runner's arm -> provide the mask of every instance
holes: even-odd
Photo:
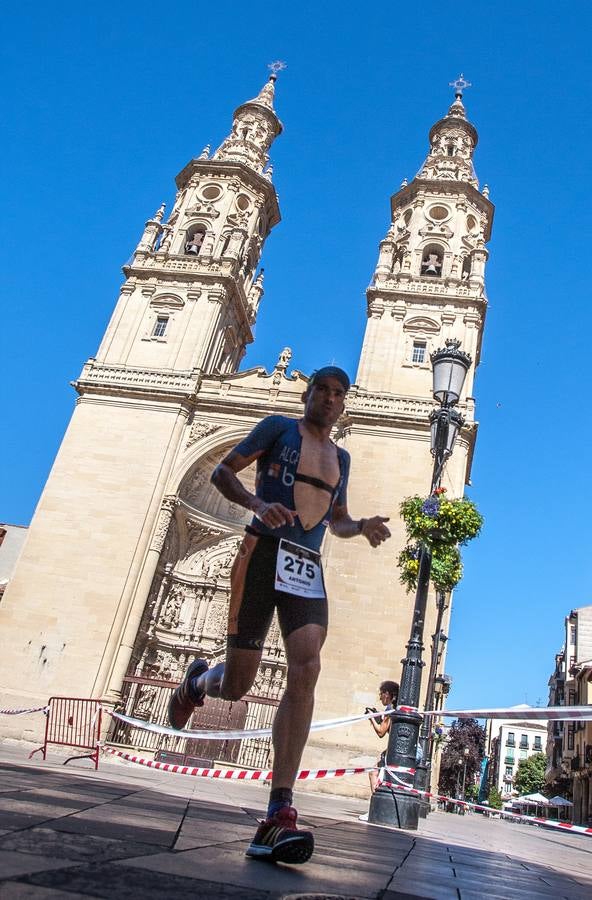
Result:
[[[353,520],[349,514],[346,504],[340,505],[336,503],[333,508],[330,529],[332,533],[341,538],[350,538],[362,534],[367,538],[372,547],[377,547],[391,536],[390,532],[384,523],[389,521],[388,517],[375,516],[367,519]]]
[[[265,450],[259,450],[245,457],[233,449],[214,470],[211,477],[211,481],[221,494],[228,500],[250,510],[269,528],[277,528],[287,524],[294,525],[294,517],[295,513],[279,503],[267,503],[248,491],[236,475],[253,463],[263,454]]]

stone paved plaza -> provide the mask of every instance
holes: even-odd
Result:
[[[460,900],[539,897],[587,900],[592,896],[592,838],[485,818],[475,814],[463,816],[435,812],[413,833],[370,827],[357,819],[368,804],[327,794],[303,793],[297,798],[302,824],[314,829],[316,850],[311,863],[297,868],[248,860],[243,855],[268,796],[266,786],[169,775],[114,761],[102,761],[98,774],[83,760],[64,768],[58,755],[28,763],[22,749],[0,748],[0,900],[76,898],[199,898],[205,900],[233,897],[255,900],[306,897],[376,898],[382,900],[417,897]]]

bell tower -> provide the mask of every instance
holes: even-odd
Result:
[[[476,128],[467,120],[462,90],[469,85],[461,78],[453,84],[456,96],[447,113],[429,130],[429,153],[414,180],[404,182],[391,199],[391,219],[367,293],[367,323],[355,385],[349,393],[339,440],[353,456],[348,503],[353,518],[378,514],[390,517],[391,540],[374,552],[364,540],[340,541],[329,535],[324,548],[329,598],[334,598],[322,672],[317,693],[316,719],[350,713],[376,704],[376,689],[383,679],[400,680],[401,666],[410,630],[414,599],[400,583],[397,559],[407,540],[398,507],[407,496],[428,494],[431,482],[430,413],[433,408],[430,353],[456,338],[473,359],[458,407],[466,421],[442,480],[450,497],[462,496],[468,482],[477,429],[473,396],[474,370],[479,362],[487,303],[484,278],[493,213],[486,186],[481,191],[472,161],[478,138]],[[370,749],[370,730],[356,725],[344,738],[342,758],[354,758]],[[310,737],[310,766],[334,757],[330,734]],[[425,654],[429,666],[430,638],[436,622],[436,593],[431,587],[424,632]],[[450,598],[442,627],[449,634]],[[437,672],[443,674],[445,658],[443,654]]]
[[[264,242],[280,216],[268,153],[274,139],[283,131],[273,107],[275,71],[257,96],[238,107],[234,114],[232,132],[210,159],[208,146],[185,166],[176,178],[177,194],[168,221],[164,221],[164,203],[152,219],[148,221],[130,262],[123,268],[126,276],[114,314],[97,354],[84,370],[82,380],[112,367],[147,368],[166,371],[235,372],[247,346],[253,339],[252,329],[262,294],[263,273],[256,274]]]
[[[406,180],[391,199],[391,223],[379,249],[379,255],[372,281],[367,291],[367,325],[356,382],[364,390],[430,399],[430,353],[450,337],[456,337],[478,366],[486,302],[484,275],[488,252],[485,245],[490,238],[493,215],[487,185],[480,192],[472,158],[478,141],[477,129],[467,120],[461,90],[469,85],[461,77],[455,84],[455,98],[446,115],[432,127],[429,134],[430,151],[417,176],[408,184]],[[471,368],[465,387],[466,396],[472,396],[474,372]]]
[[[258,95],[235,110],[231,133],[211,156],[208,147],[176,176],[177,197],[167,220],[163,203],[146,225],[128,265],[115,308],[96,356],[88,360],[74,386],[78,395],[74,412],[37,508],[14,576],[5,592],[0,610],[0,628],[5,638],[0,664],[0,679],[8,705],[29,706],[52,695],[116,696],[131,648],[130,623],[144,607],[166,533],[177,502],[169,480],[184,449],[219,426],[193,422],[203,381],[233,376],[250,341],[263,292],[263,269],[257,270],[266,237],[281,218],[268,155],[273,142],[283,129],[273,104],[277,68],[274,63],[271,76]]]

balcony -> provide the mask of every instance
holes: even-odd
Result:
[[[508,739],[505,746],[511,748],[515,748],[516,745],[514,740]]]
[[[504,764],[507,765],[513,765],[515,760],[514,761],[514,756],[506,756],[504,759]]]
[[[529,747],[528,742],[523,742],[521,741],[519,745],[519,749],[524,750],[528,750]]]

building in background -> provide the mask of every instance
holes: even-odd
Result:
[[[99,697],[141,719],[164,723],[168,698],[189,663],[197,655],[215,663],[224,657],[230,569],[249,513],[224,499],[209,482],[210,471],[265,414],[300,415],[307,376],[290,368],[291,350],[281,347],[275,369],[237,370],[252,336],[263,293],[263,271],[258,267],[266,239],[281,219],[268,152],[283,128],[274,109],[274,74],[258,95],[235,110],[231,132],[212,155],[208,147],[178,173],[176,200],[167,219],[163,205],[147,223],[128,266],[114,312],[96,355],[88,360],[74,385],[78,395],[74,413],[34,516],[21,559],[0,610],[0,624],[6,649],[0,658],[0,680],[6,705],[33,706],[54,694]],[[480,188],[472,161],[478,138],[457,87],[453,104],[429,132],[429,152],[416,177],[391,196],[389,224],[367,294],[367,322],[358,372],[335,438],[353,454],[348,503],[354,517],[378,513],[391,517],[393,540],[384,550],[372,551],[365,540],[339,541],[328,535],[323,551],[332,618],[316,697],[318,718],[353,714],[374,702],[376,685],[386,678],[399,679],[414,604],[400,583],[395,560],[406,539],[398,508],[407,495],[429,491],[431,469],[429,413],[433,407],[430,353],[455,338],[474,360],[458,407],[466,420],[443,481],[451,497],[461,496],[469,477],[477,430],[473,389],[486,312],[485,271],[494,210],[486,187]],[[253,691],[245,703],[208,700],[192,721],[193,727],[256,727],[270,724],[284,685],[285,661],[277,627],[273,625]],[[269,740],[200,744],[119,725],[109,735],[114,742],[183,757],[199,756],[266,767]],[[311,734],[304,765],[341,765],[363,753],[375,753],[374,735],[364,722],[343,731]],[[425,634],[434,632],[437,602],[431,592]],[[450,636],[450,605],[442,627]],[[22,724],[9,722],[14,737]],[[328,362],[319,346],[319,365]],[[445,669],[443,651],[437,675]]]
[[[489,785],[499,790],[504,800],[508,800],[518,795],[514,787],[514,782],[519,762],[537,753],[545,753],[547,740],[547,721],[498,720],[488,719],[486,731],[486,755],[489,759]]]
[[[547,785],[552,793],[558,793],[573,802],[573,823],[579,824],[592,822],[592,721],[568,721],[562,722],[549,722],[547,741],[548,768],[546,774]],[[549,706],[558,705],[570,706],[592,704],[592,604],[572,610],[565,620],[565,647],[555,656],[555,668],[549,680]]]

